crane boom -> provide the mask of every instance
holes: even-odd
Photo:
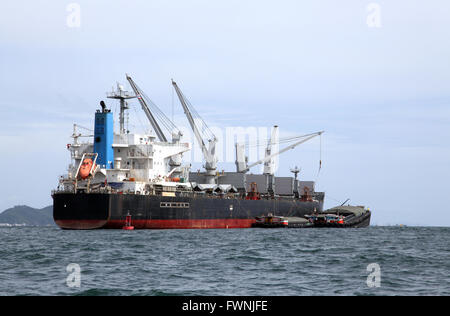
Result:
[[[245,169],[237,171],[245,173],[247,172],[253,167],[262,163],[265,163],[266,161],[270,161],[272,158],[285,152],[296,147],[301,144],[304,143],[313,138],[321,135],[324,131],[320,131],[320,132],[313,133],[305,136],[309,136],[292,144],[282,149],[275,153],[269,155],[263,158],[252,164],[248,165]]]
[[[191,110],[192,105],[190,105],[188,100],[183,94],[179,88],[175,81],[172,80],[172,84],[176,92],[182,106],[185,114],[196,138],[200,146],[205,160],[206,178],[206,182],[211,184],[215,182],[215,172],[217,168],[217,159],[215,153],[215,146],[217,142],[216,136],[210,131],[209,132],[210,137],[208,140],[209,146],[207,147],[205,143],[204,138],[197,125],[192,114],[193,108]]]
[[[206,159],[207,161],[208,159],[210,154],[207,149],[204,141],[200,133],[198,128],[195,123],[193,116],[188,107],[184,96],[179,88],[176,83],[172,79],[172,84],[176,92],[182,106],[184,110],[184,112],[193,131],[195,136],[197,139],[201,147],[203,153]]]
[[[142,92],[137,86],[130,76],[127,73],[126,77],[135,93],[138,100],[143,110],[150,122],[158,138],[161,142],[167,142],[167,139],[164,134],[156,120],[150,111],[148,106],[142,95]]]

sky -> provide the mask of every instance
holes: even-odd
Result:
[[[239,127],[252,127],[269,130],[272,125],[280,126],[280,135],[299,135],[324,130],[321,141],[317,138],[279,157],[278,176],[290,176],[289,169],[296,165],[302,168],[300,176],[303,180],[317,180],[316,189],[326,193],[326,207],[336,206],[349,198],[351,204],[368,206],[373,211],[372,224],[383,225],[396,224],[450,226],[450,43],[448,39],[450,3],[444,0],[418,1],[414,0],[380,1],[349,0],[344,2],[330,0],[310,1],[285,0],[275,1],[196,0],[148,1],[22,1],[3,2],[0,14],[0,131],[2,178],[0,185],[0,211],[19,204],[40,208],[51,204],[51,190],[56,188],[59,175],[64,174],[70,161],[66,145],[70,142],[73,122],[92,129],[94,113],[102,99],[113,109],[117,109],[116,101],[105,99],[105,94],[117,82],[126,83],[125,73],[129,73],[152,100],[178,125],[189,130],[178,101],[174,101],[170,79],[174,78],[205,121],[219,133]],[[146,119],[134,101],[129,115],[136,118],[133,127],[145,129]],[[227,161],[218,168],[233,171],[233,161]],[[200,162],[193,161],[193,168],[201,168]],[[318,174],[319,159],[323,166]]]

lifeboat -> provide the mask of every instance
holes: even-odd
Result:
[[[89,176],[93,166],[93,162],[92,159],[88,158],[85,158],[82,163],[79,170],[79,174],[82,179],[86,179]]]

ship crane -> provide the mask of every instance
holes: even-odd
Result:
[[[321,135],[323,131],[305,135],[281,139],[278,136],[278,126],[274,126],[271,137],[267,144],[264,158],[259,160],[247,166],[248,159],[245,155],[245,150],[246,144],[236,143],[236,162],[237,172],[242,173],[248,172],[251,168],[260,164],[264,163],[264,171],[263,173],[266,177],[267,190],[270,195],[274,197],[275,191],[274,175],[275,171],[275,163],[274,158],[283,153],[296,147],[301,144],[306,142],[311,139]],[[282,149],[277,151],[279,144],[286,143],[290,143],[295,142]],[[295,195],[298,196],[298,191]],[[297,192],[298,188],[296,188]]]
[[[215,153],[215,148],[217,141],[216,137],[196,111],[189,101],[183,94],[176,83],[172,79],[172,84],[176,92],[182,106],[185,114],[197,140],[200,146],[205,160],[206,178],[205,180],[207,184],[215,184],[216,171],[217,167],[217,162],[218,160]],[[199,127],[197,123],[201,123],[201,133]],[[208,142],[208,147],[206,146],[206,142]]]
[[[178,143],[182,135],[181,131],[177,128],[174,124],[146,95],[137,85],[127,73],[126,77],[135,93],[138,100],[143,110],[150,122],[155,132],[158,139],[162,142],[168,142],[166,136],[157,121],[155,117],[156,116],[163,127],[172,135],[172,139],[173,143]],[[151,107],[152,111],[149,111]]]
[[[305,135],[281,139],[274,141],[272,137],[266,150],[266,155],[264,158],[257,161],[247,166],[247,157],[245,157],[245,150],[246,144],[236,143],[236,160],[237,172],[244,173],[248,172],[251,168],[260,164],[265,163],[271,161],[275,157],[289,150],[293,149],[299,145],[304,143],[324,133],[324,131],[319,131],[321,132],[317,132]],[[288,143],[288,142],[296,141],[295,142],[280,150],[274,153],[271,153],[272,147],[276,144]],[[271,174],[273,173],[273,168],[266,164],[264,173]]]
[[[183,134],[167,116],[163,113],[137,85],[127,73],[126,77],[130,84],[143,110],[150,122],[158,138],[161,142],[168,143],[167,139],[156,118],[158,119],[160,123],[172,137],[172,144],[179,144]],[[170,157],[169,164],[170,171],[165,175],[169,178],[172,174],[179,176],[182,172],[180,168],[182,163],[182,153],[177,153]],[[187,148],[182,151],[187,151]]]

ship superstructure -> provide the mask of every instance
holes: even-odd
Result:
[[[205,172],[190,172],[190,165],[182,165],[182,155],[191,149],[191,144],[182,142],[182,134],[172,121],[149,99],[128,74],[127,79],[133,91],[129,93],[118,83],[116,89],[107,94],[107,98],[120,100],[119,129],[115,133],[113,115],[104,102],[100,102],[101,108],[95,112],[94,131],[74,125],[73,143],[67,145],[71,155],[71,162],[67,174],[61,177],[58,189],[53,192],[55,221],[60,227],[70,229],[121,228],[127,219],[136,228],[222,228],[251,227],[255,217],[270,213],[286,216],[301,216],[322,210],[324,193],[314,191],[314,182],[300,180],[290,177],[274,177],[274,157],[323,133],[319,132],[292,138],[293,143],[278,151],[278,128],[274,127],[271,138],[268,142],[264,158],[250,165],[245,155],[245,144],[236,144],[236,172],[217,172],[217,158],[215,154],[217,139],[172,79],[172,83],[194,134],[201,148],[205,163]],[[129,133],[125,123],[125,112],[128,108],[128,99],[137,98],[154,132],[143,134]],[[247,174],[251,167],[264,163],[264,174]],[[91,133],[85,136],[79,132],[80,127]],[[80,137],[88,137],[93,141],[81,142]]]

